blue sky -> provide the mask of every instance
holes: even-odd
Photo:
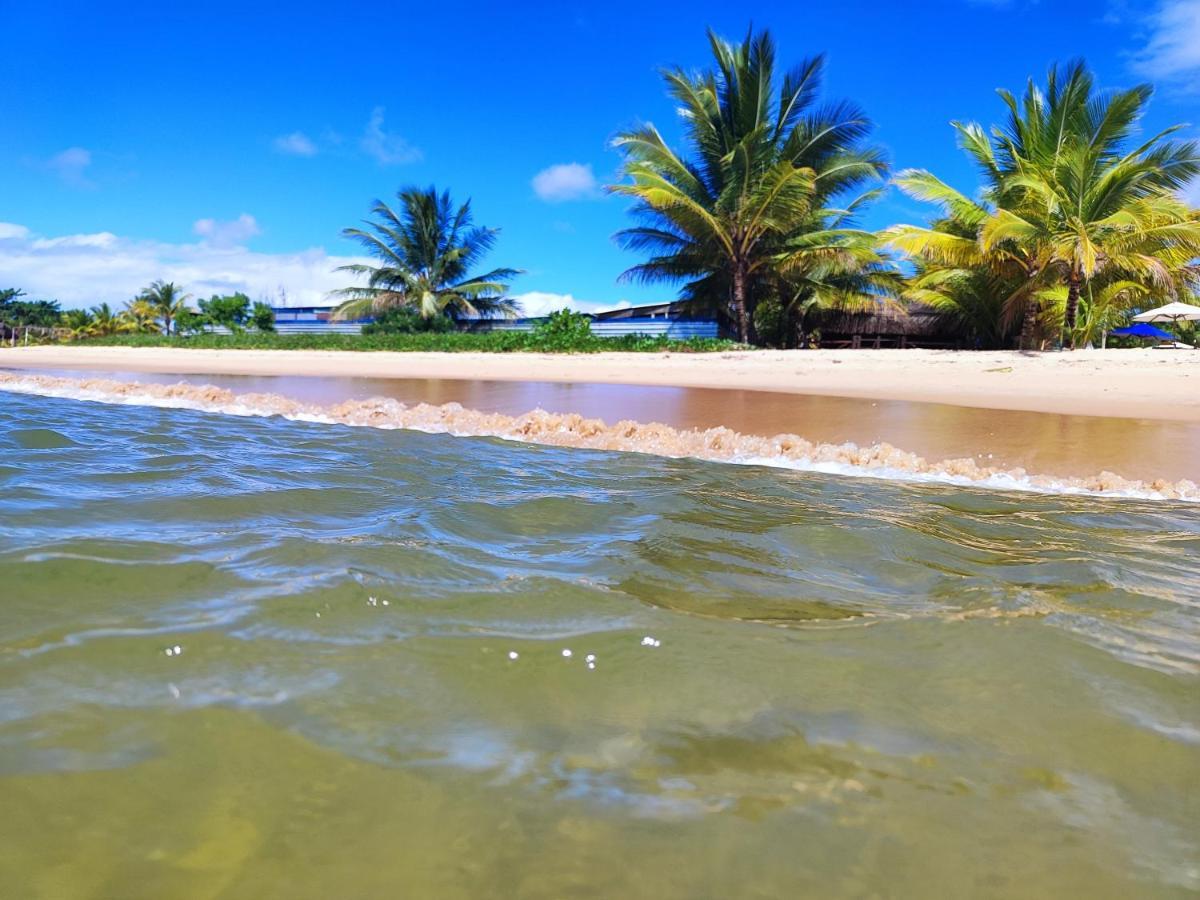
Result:
[[[1082,2],[955,0],[934,3],[738,4],[726,2],[571,4],[206,3],[202,4],[58,3],[49,5],[0,0],[0,32],[8,36],[0,72],[0,281],[74,305],[122,301],[153,277],[175,278],[197,293],[239,287],[258,297],[284,288],[293,303],[316,300],[345,280],[328,269],[355,250],[339,233],[365,215],[370,202],[408,184],[435,184],[472,201],[479,222],[503,229],[492,263],[528,270],[512,287],[531,306],[647,302],[672,296],[672,287],[619,284],[616,277],[637,259],[615,247],[611,235],[626,223],[625,203],[598,190],[616,175],[620,157],[607,146],[615,131],[648,119],[674,138],[677,119],[657,73],[663,65],[706,66],[705,27],[740,38],[749,22],[773,30],[785,64],[823,51],[828,57],[825,97],[853,99],[866,109],[895,167],[924,166],[968,191],[975,182],[947,123],[954,118],[994,123],[1002,114],[995,87],[1020,90],[1029,74],[1041,77],[1050,63],[1083,55],[1106,87],[1150,80],[1159,86],[1145,128],[1200,119],[1200,0]],[[867,227],[924,219],[929,211],[892,192],[864,217]]]

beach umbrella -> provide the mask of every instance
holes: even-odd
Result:
[[[1172,334],[1147,323],[1139,323],[1133,325],[1115,329],[1110,332],[1113,336],[1124,336],[1148,338],[1171,341],[1176,340],[1176,336]]]
[[[1133,317],[1133,321],[1142,323],[1157,322],[1170,322],[1176,325],[1180,320],[1189,321],[1200,321],[1200,306],[1177,302],[1143,312]]]

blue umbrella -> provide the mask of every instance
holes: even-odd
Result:
[[[1148,338],[1171,341],[1176,340],[1176,336],[1147,323],[1138,323],[1133,325],[1112,330],[1111,334],[1115,336],[1126,336]]]

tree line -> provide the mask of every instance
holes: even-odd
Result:
[[[684,124],[682,147],[673,147],[651,123],[620,133],[612,143],[623,157],[622,180],[606,190],[630,201],[634,225],[617,233],[618,243],[645,258],[620,276],[625,281],[672,284],[695,310],[729,322],[742,343],[788,347],[802,345],[827,313],[931,311],[967,345],[988,349],[1093,343],[1137,310],[1200,292],[1200,211],[1184,202],[1179,191],[1200,175],[1200,144],[1176,137],[1180,124],[1143,138],[1138,130],[1153,92],[1147,83],[1124,90],[1101,90],[1083,62],[1051,67],[1043,85],[1030,78],[1020,96],[1000,89],[1004,120],[988,129],[975,122],[951,122],[954,136],[980,177],[970,195],[921,168],[893,173],[865,112],[852,102],[822,100],[823,57],[817,56],[784,71],[771,33],[751,31],[736,44],[709,32],[712,65],[699,72],[670,68],[662,76]],[[377,261],[340,267],[358,282],[336,293],[336,319],[382,318],[395,331],[436,330],[457,319],[519,315],[508,285],[522,271],[507,266],[476,273],[500,232],[474,223],[470,200],[458,205],[447,191],[406,186],[392,203],[376,200],[362,226],[343,230]],[[106,305],[61,313],[62,324],[78,335],[157,330],[188,332],[215,326],[272,330],[271,308],[239,294],[202,300],[193,311],[179,286],[158,281],[116,313]],[[930,223],[863,229],[861,215],[890,185],[931,207]],[[0,301],[0,315],[42,321],[60,313],[50,305],[18,304],[16,296]]]
[[[1200,147],[1174,137],[1181,124],[1141,139],[1137,130],[1153,91],[1145,84],[1121,91],[1101,91],[1083,62],[1051,67],[1043,86],[1030,79],[1021,96],[999,90],[1006,117],[1001,125],[952,122],[953,133],[981,176],[977,190],[968,197],[926,170],[910,169],[891,175],[884,149],[871,141],[872,123],[855,103],[821,101],[822,56],[781,72],[771,34],[752,31],[738,44],[709,33],[712,65],[701,73],[669,68],[662,77],[685,122],[683,148],[672,147],[652,123],[619,134],[613,143],[623,156],[623,180],[606,190],[631,200],[635,224],[615,235],[622,246],[646,257],[622,275],[623,280],[677,285],[682,299],[715,316],[729,319],[742,342],[796,347],[826,312],[902,311],[915,305],[934,312],[969,345],[985,348],[1091,343],[1125,320],[1131,310],[1194,296],[1200,286],[1200,213],[1180,199],[1180,189],[1200,174]],[[400,306],[425,316],[516,315],[505,294],[516,269],[501,268],[474,277],[470,271],[495,242],[496,230],[473,226],[469,201],[459,207],[433,189],[405,188],[394,206],[377,200],[364,227],[344,231],[381,262],[344,267],[367,282],[346,289],[337,315],[349,319]],[[862,212],[890,185],[932,207],[930,225],[899,224],[875,233],[858,225]]]
[[[43,300],[34,301],[22,300],[25,292],[12,288],[0,290],[0,323],[9,329],[30,328],[62,331],[70,338],[101,337],[122,334],[189,334],[222,327],[237,333],[249,328],[262,332],[274,332],[275,316],[270,304],[260,301],[253,302],[244,294],[216,295],[197,301],[198,310],[188,305],[192,297],[176,284],[159,280],[150,284],[117,311],[106,302],[87,309],[62,310],[59,302]]]

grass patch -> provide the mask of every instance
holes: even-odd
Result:
[[[695,353],[750,349],[729,340],[708,338],[693,338],[682,340],[634,335],[607,338],[575,334],[548,334],[535,332],[439,333],[346,335],[340,334],[282,334],[249,332],[229,335],[203,334],[170,337],[150,334],[133,334],[83,338],[71,343],[87,346],[170,347],[204,349],[385,351],[410,352],[508,352],[593,353],[605,351]]]

